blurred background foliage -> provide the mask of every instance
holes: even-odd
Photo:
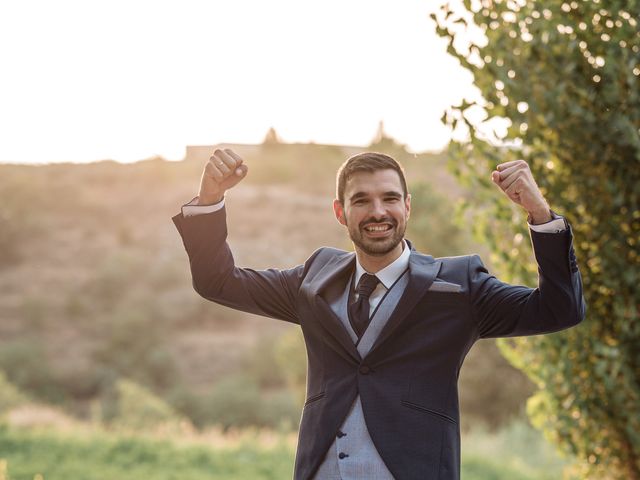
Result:
[[[199,429],[216,424],[226,429],[249,425],[295,430],[305,395],[306,367],[303,341],[296,327],[236,312],[202,300],[192,291],[186,258],[169,218],[193,195],[202,164],[196,161],[168,162],[157,158],[126,165],[108,162],[83,165],[1,166],[0,187],[3,214],[14,233],[5,237],[10,255],[3,259],[0,296],[0,367],[14,385],[41,401],[56,405],[81,420],[93,417],[98,402],[102,422],[112,422],[118,417],[118,397],[129,388],[121,381],[132,381],[159,396]],[[290,266],[303,261],[312,249],[323,244],[351,248],[347,237],[331,213],[336,169],[348,154],[338,146],[278,143],[275,130],[265,143],[243,153],[251,169],[247,182],[229,200],[231,240],[239,263],[260,267]],[[438,154],[413,155],[385,133],[382,124],[369,149],[390,153],[405,164],[413,198],[413,212],[408,234],[417,248],[437,256],[482,251],[464,227],[456,226],[456,202],[470,195],[446,171],[446,157]],[[466,421],[497,428],[519,413],[533,385],[501,358],[492,342],[480,343],[463,375],[461,399]],[[510,383],[510,395],[501,395],[504,378]],[[486,409],[486,398],[492,398],[495,409]],[[27,184],[37,192],[27,195]]]
[[[72,478],[73,462],[101,462],[96,457],[133,461],[123,452],[130,447],[132,458],[167,466],[151,454],[154,440],[130,440],[130,436],[158,435],[172,441],[182,438],[210,438],[206,432],[218,431],[227,444],[242,429],[247,440],[224,458],[220,478],[249,478],[233,471],[232,463],[244,455],[263,463],[265,472],[251,474],[251,478],[280,478],[291,475],[294,441],[280,447],[253,445],[252,429],[266,429],[283,440],[296,433],[306,389],[306,356],[298,327],[241,313],[204,301],[192,290],[186,255],[170,219],[194,194],[203,163],[195,158],[173,163],[157,157],[128,165],[108,161],[82,165],[62,164],[34,166],[0,165],[0,190],[4,249],[0,249],[0,384],[0,443],[0,459],[7,458],[10,478],[30,478],[45,470],[53,478]],[[354,151],[351,147],[304,144],[284,144],[274,141],[255,146],[233,146],[251,166],[249,177],[228,199],[230,237],[238,263],[258,268],[292,266],[303,261],[314,248],[326,244],[351,249],[350,241],[331,213],[336,168]],[[408,236],[418,248],[438,256],[488,251],[467,234],[474,219],[458,209],[457,203],[472,196],[446,170],[446,154],[409,154],[403,146],[385,134],[382,124],[371,146],[361,148],[388,152],[405,164],[413,198],[413,214]],[[461,374],[461,402],[464,434],[475,432],[473,438],[504,438],[513,422],[522,422],[525,402],[534,385],[501,357],[493,341],[482,341],[474,347]],[[465,465],[480,472],[501,471],[492,461],[470,454]],[[51,431],[41,435],[30,428],[44,423]],[[563,463],[545,449],[540,457]],[[55,454],[68,459],[51,467]],[[278,455],[278,459],[264,460],[264,455]],[[468,224],[457,227],[458,216]],[[209,469],[214,460],[200,462]],[[58,438],[59,430],[73,433]],[[541,472],[534,464],[526,471]]]
[[[461,4],[448,3],[433,14],[439,33],[448,43],[448,51],[472,73],[483,100],[468,99],[447,111],[442,119],[456,131],[467,134],[467,139],[450,145],[451,164],[459,177],[475,194],[468,211],[474,215],[477,238],[492,249],[491,259],[501,276],[513,282],[531,282],[535,277],[524,217],[503,198],[494,195],[488,173],[500,162],[525,158],[553,209],[567,216],[574,228],[574,245],[583,276],[588,313],[586,321],[578,327],[555,335],[500,341],[502,349],[513,364],[524,370],[538,388],[527,407],[534,425],[543,428],[548,438],[578,460],[571,472],[579,478],[640,479],[640,257],[638,252],[640,225],[640,6],[637,1],[465,1]],[[499,125],[505,118],[508,126],[503,130]],[[482,32],[475,37],[468,32]]]

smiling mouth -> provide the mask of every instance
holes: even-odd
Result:
[[[388,231],[392,229],[394,227],[390,224],[386,223],[382,224],[374,224],[366,225],[364,228],[365,231],[371,233],[383,233]]]

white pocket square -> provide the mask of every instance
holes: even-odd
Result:
[[[461,291],[461,285],[442,281],[434,281],[427,291],[442,292],[452,292],[456,293]]]

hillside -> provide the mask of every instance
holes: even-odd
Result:
[[[0,165],[0,366],[15,384],[44,401],[59,404],[77,416],[89,416],[97,401],[106,420],[117,404],[112,388],[118,378],[132,378],[163,396],[199,425],[226,421],[230,410],[254,390],[273,399],[264,419],[246,418],[246,410],[227,421],[276,425],[285,417],[291,427],[296,421],[299,398],[290,393],[304,387],[304,353],[295,327],[223,308],[199,298],[191,288],[187,258],[170,218],[196,193],[203,163],[193,160],[175,162],[153,159],[130,164],[110,162],[32,166]],[[300,144],[259,146],[239,151],[251,168],[247,180],[227,197],[230,238],[237,264],[258,268],[292,266],[302,262],[317,246],[330,245],[350,249],[350,243],[331,211],[336,169],[346,157],[342,147]],[[479,248],[454,226],[452,201],[465,195],[444,167],[444,155],[410,155],[400,152],[397,156],[404,163],[411,186],[415,186],[413,225],[409,237],[435,255],[466,253]],[[518,412],[531,386],[500,358],[492,344],[478,345],[477,370],[471,370],[466,384],[474,385],[473,395],[463,392],[462,405],[471,413],[485,394],[507,412]],[[513,380],[511,395],[505,395],[497,383],[486,384],[497,369]],[[490,424],[500,420],[498,409],[485,415]]]

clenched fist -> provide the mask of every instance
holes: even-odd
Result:
[[[528,164],[523,160],[516,160],[497,165],[496,170],[492,172],[491,178],[493,182],[497,184],[512,201],[521,206],[528,212],[530,224],[540,224],[550,221],[552,218],[549,207],[544,197],[538,187],[533,177]]]
[[[234,186],[242,180],[247,174],[248,168],[243,162],[242,158],[230,149],[216,149],[213,154],[205,165],[202,176],[198,198],[198,205],[210,205],[221,201],[226,191]]]

